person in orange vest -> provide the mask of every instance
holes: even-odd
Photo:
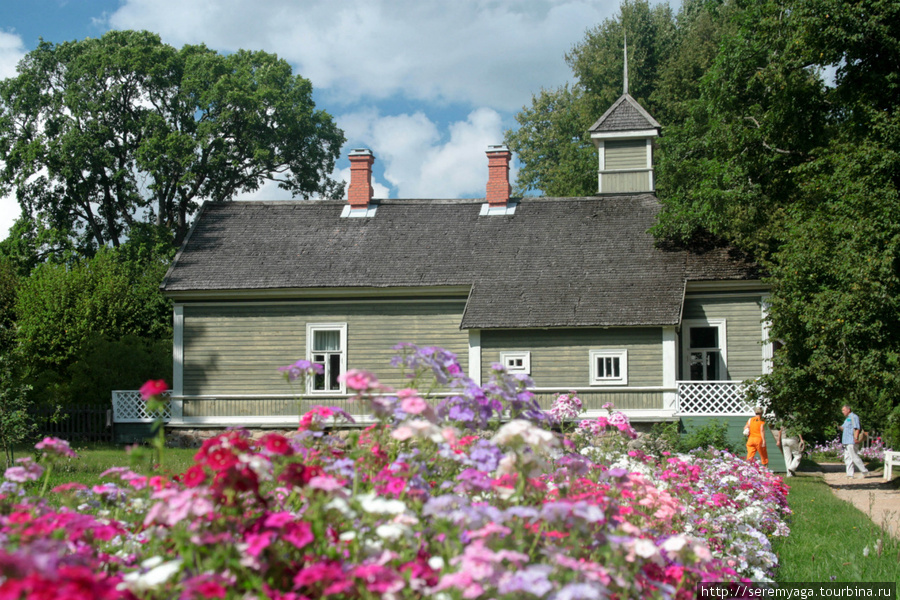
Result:
[[[768,464],[768,457],[765,438],[765,422],[762,417],[762,407],[755,407],[755,416],[749,419],[745,428],[748,436],[746,445],[748,453],[747,460],[750,462],[758,451],[760,456],[761,464],[766,468]]]

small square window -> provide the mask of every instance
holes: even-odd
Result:
[[[521,351],[517,352],[500,352],[500,363],[506,368],[507,372],[514,373],[519,373],[530,374],[530,352],[526,351]]]
[[[591,385],[627,385],[628,380],[627,375],[627,350],[590,350],[590,367]]]

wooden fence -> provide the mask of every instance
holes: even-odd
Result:
[[[113,425],[111,411],[108,407],[99,405],[69,405],[61,408],[56,419],[54,420],[55,409],[43,408],[36,411],[35,419],[38,426],[38,431],[41,436],[59,437],[68,441],[89,442],[113,442]]]

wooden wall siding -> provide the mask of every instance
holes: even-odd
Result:
[[[312,398],[308,397],[302,398],[234,398],[200,399],[191,399],[184,402],[183,414],[185,418],[206,417],[234,417],[283,416],[289,419],[294,418],[309,411],[312,407],[317,405],[341,408],[351,414],[360,412],[357,403],[345,397]]]
[[[594,329],[561,329],[517,331],[513,330],[483,330],[481,334],[482,352],[482,381],[487,382],[491,365],[500,361],[500,351],[529,351],[531,355],[531,376],[538,388],[559,387],[586,387],[590,385],[590,366],[589,351],[596,349],[626,349],[628,353],[628,387],[662,386],[663,382],[662,353],[662,330],[658,328],[598,328]]]
[[[600,389],[589,391],[578,391],[577,396],[582,400],[584,410],[601,410],[604,404],[611,402],[616,409],[664,409],[662,391],[630,391],[621,389],[615,390],[604,390]],[[549,410],[558,395],[558,392],[539,392],[535,395],[542,409]]]
[[[183,414],[185,418],[238,417],[277,417],[282,416],[289,421],[310,410],[317,405],[341,408],[352,415],[364,414],[365,408],[351,398],[337,396],[325,397],[314,397],[306,396],[301,398],[231,398],[189,399],[184,401]],[[578,391],[585,410],[601,410],[604,404],[612,402],[617,409],[663,409],[662,392],[648,391],[608,390]],[[558,394],[554,392],[537,392],[536,398],[543,409],[548,410],[552,405]],[[428,402],[435,407],[439,398],[430,398]]]
[[[632,140],[608,141],[604,143],[605,170],[634,169],[642,169],[647,168],[647,147],[645,139]]]
[[[614,193],[645,192],[650,190],[650,176],[649,171],[642,171],[638,172],[608,173],[602,173],[601,179],[602,193]]]
[[[368,407],[348,396],[332,396],[314,397],[307,395],[303,397],[283,398],[255,398],[251,397],[233,398],[215,398],[189,399],[184,401],[183,414],[185,418],[234,417],[285,417],[287,422],[306,413],[316,406],[338,407],[351,415],[368,414]],[[434,408],[438,404],[438,397],[427,399]]]
[[[683,316],[683,320],[702,319],[726,319],[727,351],[727,379],[742,380],[759,377],[762,373],[763,347],[761,343],[762,337],[762,304],[760,296],[744,296],[729,297],[686,298]],[[679,369],[684,364],[680,360]]]
[[[305,303],[184,306],[184,364],[183,393],[189,395],[292,394],[304,391],[290,388],[276,369],[306,356],[306,323],[347,323],[347,367],[375,372],[383,382],[393,385],[403,384],[398,371],[389,365],[395,353],[391,347],[401,342],[441,346],[458,355],[463,370],[468,367],[468,332],[458,329],[465,301],[440,302]]]

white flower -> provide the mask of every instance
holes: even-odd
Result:
[[[428,563],[429,567],[437,571],[443,569],[445,562],[443,558],[439,556],[433,556],[428,559]]]
[[[547,453],[559,447],[559,440],[553,432],[541,428],[528,421],[517,419],[504,424],[497,432],[491,440],[494,444],[502,446],[517,446],[524,445],[529,447],[536,453]]]
[[[676,554],[682,550],[688,543],[687,538],[677,535],[669,538],[661,545],[662,549],[671,554]]]
[[[353,510],[351,508],[346,500],[340,497],[335,497],[323,506],[325,510],[333,509],[336,510],[349,519],[354,519],[357,517],[357,513]]]
[[[510,453],[506,453],[498,462],[498,466],[495,473],[499,476],[508,475],[516,472],[516,459],[514,454]]]
[[[386,514],[398,515],[406,512],[407,508],[406,504],[399,500],[394,500],[382,498],[377,496],[373,493],[364,494],[358,495],[357,498],[363,510],[369,513]]]
[[[123,581],[127,587],[135,591],[146,591],[157,587],[164,583],[181,569],[182,559],[177,559],[163,563],[162,557],[153,557],[142,562],[141,567],[149,570],[145,572],[135,571],[127,574],[123,577]]]
[[[659,550],[653,542],[649,540],[641,538],[634,541],[633,547],[635,554],[646,559],[659,559]]]
[[[868,546],[865,546],[863,550],[863,555],[864,557],[868,557],[869,556],[870,550]]]
[[[246,464],[258,477],[261,481],[268,481],[273,479],[273,467],[271,461],[259,454],[241,454],[239,457],[240,462]]]
[[[347,531],[349,532],[344,532],[339,535],[339,540],[345,542],[354,540],[357,536],[356,532],[352,531]]]
[[[387,540],[394,540],[402,538],[410,532],[409,528],[403,525],[392,523],[379,525],[374,532],[380,537]]]

